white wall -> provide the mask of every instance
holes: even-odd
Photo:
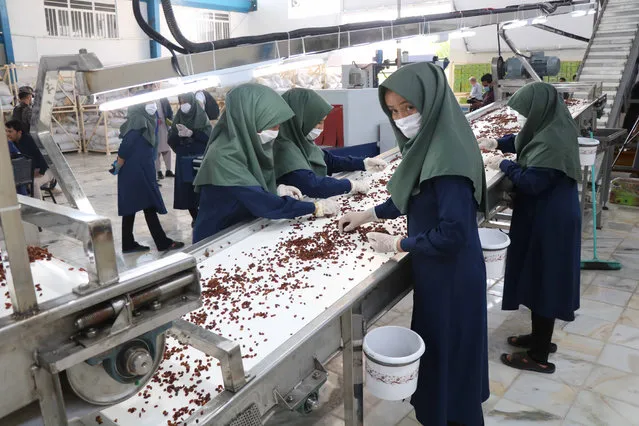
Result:
[[[111,65],[129,62],[148,58],[150,53],[148,40],[135,21],[130,0],[117,0],[119,40],[83,39],[65,37],[51,37],[47,35],[43,0],[7,0],[7,5],[16,63],[37,63],[41,56],[46,55],[72,54],[83,48],[95,53],[105,65]],[[146,5],[143,3],[143,13],[146,14]]]

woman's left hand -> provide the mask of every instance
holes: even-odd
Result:
[[[193,135],[193,131],[189,129],[185,126],[181,124],[177,124],[176,127],[178,131],[178,136],[183,137],[190,137]]]
[[[399,236],[375,232],[367,233],[367,237],[373,248],[375,252],[386,253],[390,252],[395,253],[401,251],[400,243],[403,238]]]
[[[364,161],[365,170],[372,173],[381,172],[385,170],[388,165],[388,164],[385,160],[377,158],[365,158]]]

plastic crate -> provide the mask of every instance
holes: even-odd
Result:
[[[639,207],[639,179],[631,178],[615,178],[611,183],[610,199],[608,200],[612,203],[620,205]]]
[[[32,160],[27,158],[22,157],[18,158],[12,159],[12,166],[13,166],[15,185],[33,184]]]

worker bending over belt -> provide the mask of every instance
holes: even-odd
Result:
[[[277,93],[268,87],[257,84],[243,84],[231,90],[226,97],[226,107],[213,131],[204,159],[194,182],[200,193],[200,208],[195,226],[193,238],[195,243],[239,222],[259,217],[274,219],[292,218],[305,215],[328,216],[337,214],[340,210],[337,202],[330,200],[320,200],[316,203],[299,201],[302,196],[298,188],[282,185],[276,187],[273,156],[273,141],[277,138],[280,124],[293,117],[294,113]]]
[[[462,112],[441,68],[433,64],[419,63],[401,68],[390,76],[379,88],[380,103],[391,121],[403,158],[388,184],[391,197],[387,202],[367,211],[349,213],[340,219],[340,228],[348,232],[365,223],[383,219],[392,219],[404,214],[408,215],[408,237],[371,232],[367,236],[376,252],[410,252],[414,283],[414,302],[411,328],[426,341],[426,351],[420,363],[417,390],[411,401],[419,421],[424,425],[435,426],[457,425],[478,426],[483,424],[482,402],[489,398],[486,295],[486,272],[477,226],[477,211],[485,196],[485,177],[481,153],[469,124]]]
[[[277,183],[297,187],[304,195],[315,198],[323,198],[350,193],[368,193],[369,185],[364,181],[331,178],[332,173],[361,170],[372,171],[383,171],[388,164],[383,160],[372,158],[340,157],[323,150],[315,144],[314,140],[320,136],[324,127],[324,120],[333,107],[311,89],[296,88],[281,95],[296,115],[281,125],[279,135],[274,144],[274,155]]]
[[[167,213],[156,179],[154,148],[157,140],[156,135],[157,123],[156,119],[157,105],[155,102],[145,105],[135,105],[128,108],[127,120],[121,127],[119,136],[123,139],[119,149],[114,173],[118,175],[118,215],[122,217],[122,252],[126,253],[148,251],[149,247],[143,246],[136,242],[133,235],[133,231],[135,216],[138,211],[144,211],[146,221],[158,251],[167,251],[181,248],[185,245],[180,242],[175,242],[167,237],[161,225],[157,214],[163,214]]]
[[[169,134],[169,144],[176,154],[176,160],[174,194],[174,209],[183,210],[188,210],[193,220],[197,218],[198,206],[198,196],[195,192],[193,184],[193,159],[204,154],[212,129],[208,117],[193,94],[187,93],[178,96],[180,107],[173,121]]]
[[[517,152],[517,162],[495,158],[490,160],[489,167],[502,170],[514,185],[514,203],[510,234],[511,243],[507,252],[504,290],[502,310],[518,310],[521,304],[531,309],[532,323],[532,334],[508,337],[509,345],[530,350],[500,357],[503,363],[515,368],[545,373],[554,373],[555,365],[548,362],[549,353],[556,352],[557,346],[551,343],[555,318],[570,322],[575,319],[574,312],[579,309],[580,287],[581,221],[577,184],[580,177],[580,165],[578,147],[578,130],[562,98],[553,86],[545,83],[533,83],[520,88],[507,104],[520,114],[521,131],[515,138],[511,135],[500,140],[480,139],[480,146],[486,149],[500,149],[505,152]]]

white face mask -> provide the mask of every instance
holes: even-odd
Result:
[[[156,103],[145,104],[145,109],[147,113],[148,114],[152,116],[156,114],[158,108]]]
[[[522,128],[523,128],[526,123],[527,119],[527,118],[522,115],[518,113],[517,114],[517,122],[521,129]]]
[[[190,103],[185,103],[180,106],[180,110],[185,114],[188,114],[190,111],[192,107]]]
[[[277,138],[279,134],[279,130],[265,130],[259,133],[258,134],[258,138],[259,137],[262,144],[266,144],[272,141]]]
[[[323,130],[321,129],[315,128],[311,130],[307,136],[306,136],[309,141],[313,141],[319,137],[322,134]]]
[[[203,108],[204,108],[206,101],[205,96],[202,92],[198,92],[195,97],[197,98],[195,99],[199,102],[202,107]]]
[[[399,130],[408,138],[411,139],[415,137],[418,134],[421,127],[421,114],[418,112],[407,117],[399,119],[394,121]]]

